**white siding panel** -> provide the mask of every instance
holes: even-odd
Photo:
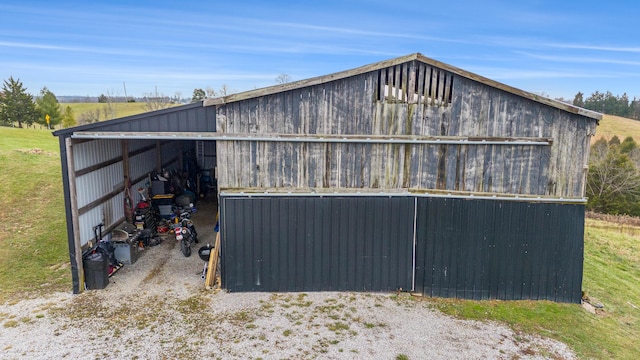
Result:
[[[122,193],[119,193],[118,195],[98,206],[79,216],[79,223],[81,246],[85,245],[95,237],[93,228],[99,224],[104,223],[103,230],[113,225],[118,221],[123,218],[124,214],[124,204],[123,206],[124,197]],[[103,234],[103,238],[106,239],[108,234]]]
[[[94,140],[85,142],[74,145],[74,169],[77,171],[114,159],[118,158],[122,156],[122,147],[119,140]]]
[[[118,186],[122,185],[124,177],[122,166],[122,162],[121,161],[91,172],[76,178],[76,183],[78,207],[80,208],[110,193],[118,188]]]
[[[129,159],[130,169],[130,175],[131,179],[136,179],[148,173],[154,169],[155,165],[155,148],[148,151],[138,154],[134,156]]]

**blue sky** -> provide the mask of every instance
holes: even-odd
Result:
[[[460,0],[454,1],[255,1],[81,1],[27,1],[0,4],[0,79],[5,80],[12,76],[22,82],[29,92],[36,95],[44,85],[57,95],[124,95],[125,84],[128,96],[141,96],[155,92],[170,96],[178,93],[190,98],[195,88],[220,88],[224,83],[234,92],[274,85],[277,75],[284,73],[296,80],[337,72],[415,52],[530,92],[571,99],[579,90],[588,95],[597,90],[640,97],[640,0],[591,1],[533,1]]]

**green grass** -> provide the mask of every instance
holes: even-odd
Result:
[[[107,108],[107,103],[61,103],[60,105],[63,110],[68,106],[72,107],[76,120],[83,113],[99,111],[101,112],[101,119],[105,119],[103,111]],[[117,118],[129,116],[138,114],[149,111],[144,102],[137,102],[133,103],[112,103],[112,105],[115,110],[115,117]]]
[[[5,301],[11,298],[32,297],[47,291],[68,291],[71,287],[67,241],[62,189],[60,161],[57,139],[48,130],[23,129],[0,127],[0,182],[3,189],[3,195],[0,199],[0,221],[3,225],[3,229],[0,233],[0,301]]]
[[[577,305],[555,303],[544,301],[467,301],[444,299],[427,299],[432,305],[446,313],[463,318],[498,321],[507,324],[517,331],[548,336],[568,344],[582,358],[609,359],[640,359],[640,346],[636,340],[640,337],[640,238],[632,236],[633,232],[620,232],[619,227],[602,221],[587,219],[585,234],[584,290],[591,299],[604,304],[604,312],[597,315],[590,314]],[[4,193],[0,200],[0,220],[4,226],[0,234],[0,302],[36,296],[48,291],[71,291],[71,285],[58,148],[58,140],[47,130],[0,128],[0,181],[3,185]],[[287,305],[307,306],[303,295],[287,300]],[[252,315],[241,312],[229,321],[252,322]],[[332,325],[337,330],[347,330],[337,321]],[[329,312],[336,304],[327,304],[325,308]],[[186,309],[198,305],[185,302]]]
[[[632,136],[636,141],[640,141],[640,121],[616,116],[610,115],[604,115],[599,125],[596,130],[596,134],[592,137],[591,142],[593,143],[603,137],[608,140],[612,138],[615,135],[619,137],[621,141],[628,136]]]
[[[143,102],[136,102],[134,103],[111,103],[115,117],[106,117],[104,112],[107,108],[108,104],[104,103],[61,103],[60,106],[63,112],[68,105],[73,109],[73,111],[77,122],[83,113],[95,113],[97,109],[100,113],[100,120],[103,121],[108,119],[125,117],[151,111],[147,108],[147,104]],[[173,104],[169,106],[177,106],[181,104]]]

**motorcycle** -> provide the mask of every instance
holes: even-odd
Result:
[[[172,228],[176,237],[176,240],[180,242],[180,249],[182,253],[185,257],[189,257],[191,254],[191,245],[194,243],[198,243],[197,232],[193,223],[190,217],[190,212],[186,211],[182,211],[179,215],[175,217],[174,221],[172,223]]]

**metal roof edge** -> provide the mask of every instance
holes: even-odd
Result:
[[[203,106],[212,106],[225,104],[258,97],[320,84],[349,77],[415,60],[437,67],[455,74],[513,94],[549,106],[574,114],[580,115],[600,121],[604,115],[599,113],[522,90],[488,78],[439,61],[425,56],[418,52],[415,53],[366,65],[352,69],[321,76],[311,78],[273,86],[252,90],[217,98],[207,99],[203,101]]]
[[[470,79],[513,94],[522,97],[550,106],[575,114],[595,119],[595,120],[600,121],[603,116],[601,113],[596,112],[575,106],[529,92],[499,82],[477,74],[472,73],[457,67],[441,62],[418,53],[417,57],[419,61],[429,64],[448,71],[463,77]]]
[[[112,125],[129,121],[141,119],[152,116],[155,116],[180,111],[191,108],[197,108],[202,106],[202,101],[193,103],[157,110],[137,114],[94,123],[81,125],[73,127],[57,130],[51,133],[54,136],[67,136],[78,131],[89,131],[99,129],[100,127]]]
[[[368,72],[377,70],[415,60],[419,57],[419,52],[370,64],[351,69],[330,74],[267,87],[243,92],[222,97],[207,99],[203,102],[203,106],[212,106],[225,104],[286,91],[293,90],[341,79]]]

